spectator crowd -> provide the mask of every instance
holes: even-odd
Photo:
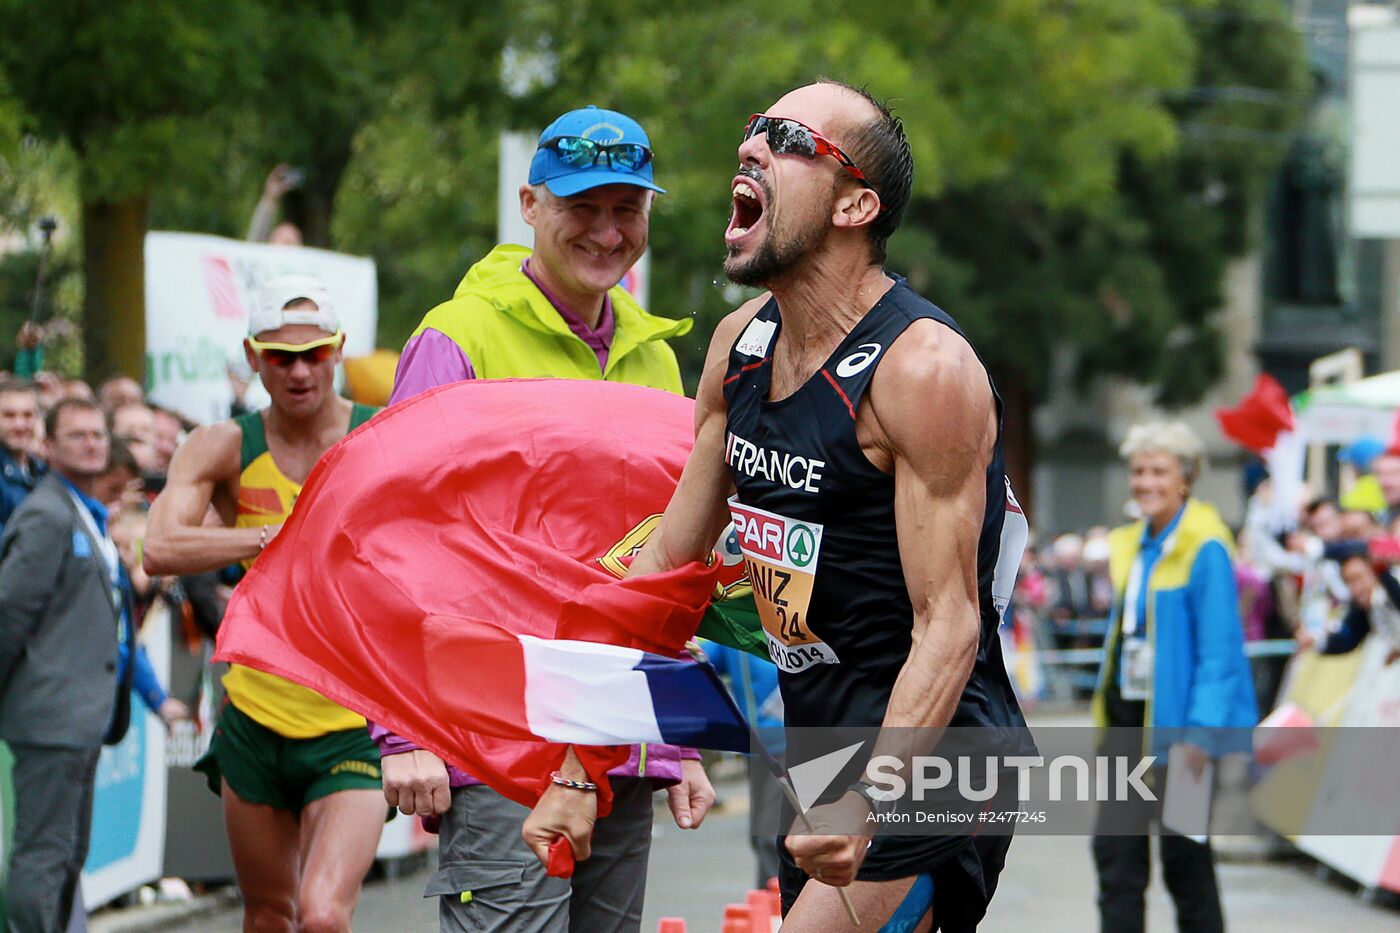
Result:
[[[1400,657],[1400,582],[1394,570],[1400,562],[1400,447],[1365,438],[1343,448],[1338,454],[1345,490],[1339,497],[1305,488],[1295,510],[1275,508],[1271,481],[1262,475],[1252,482],[1245,519],[1235,533],[1234,567],[1240,619],[1246,643],[1293,640],[1298,650],[1338,655],[1356,649],[1371,632],[1389,641],[1393,657]],[[1084,698],[1091,692],[1100,667],[1085,654],[1060,655],[1055,652],[1102,649],[1113,607],[1113,587],[1109,570],[1109,528],[1096,526],[1031,541],[1023,556],[1013,607],[1015,628],[1023,634],[1013,650],[1035,649],[1046,675],[1036,680],[1031,692],[1058,691]],[[1251,659],[1260,710],[1267,712],[1274,704],[1288,657],[1277,651],[1260,653]]]
[[[46,418],[65,399],[76,399],[96,406],[104,417],[108,440],[107,467],[96,481],[96,498],[107,509],[110,534],[119,549],[123,566],[129,574],[138,624],[158,598],[165,600],[186,619],[192,638],[202,634],[213,637],[235,580],[206,577],[151,577],[142,570],[142,552],[148,507],[162,488],[173,453],[194,423],[170,409],[148,402],[140,384],[133,378],[118,375],[100,384],[96,390],[81,379],[66,379],[42,369],[27,379],[0,369],[0,534],[20,503],[48,472]],[[168,723],[189,713],[182,702],[165,703],[162,718]]]

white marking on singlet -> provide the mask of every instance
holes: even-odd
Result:
[[[858,345],[857,352],[841,360],[836,367],[836,374],[843,378],[854,376],[869,367],[882,351],[882,346],[874,343]]]
[[[756,318],[749,323],[735,347],[736,352],[743,355],[760,358],[766,356],[776,329],[776,321],[763,321]]]

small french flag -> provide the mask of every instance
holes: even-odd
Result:
[[[669,658],[635,649],[587,641],[548,639],[511,632],[497,626],[454,616],[431,616],[426,621],[428,690],[438,710],[479,732],[507,738],[537,737],[551,742],[584,745],[618,745],[652,742],[748,753],[751,735],[747,723],[713,668],[705,661]],[[433,652],[430,646],[440,639],[453,645],[451,651]],[[465,671],[460,660],[466,656],[474,660]],[[472,684],[471,690],[463,690],[464,679]]]

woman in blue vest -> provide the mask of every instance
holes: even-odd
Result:
[[[1258,720],[1232,566],[1232,535],[1214,507],[1189,496],[1202,464],[1201,440],[1182,422],[1144,424],[1131,430],[1119,453],[1128,461],[1131,493],[1142,518],[1110,534],[1110,569],[1115,595],[1104,663],[1094,699],[1094,719],[1100,727],[1148,728],[1149,732],[1106,731],[1104,745],[1108,754],[1153,755],[1163,765],[1176,745],[1189,770],[1200,776],[1211,758],[1234,747],[1227,737],[1244,735]],[[1149,829],[1161,803],[1102,807],[1093,847],[1098,873],[1101,929],[1121,933],[1144,930],[1149,863]],[[1211,845],[1163,830],[1160,837],[1161,870],[1176,907],[1178,929],[1200,933],[1224,930]],[[1160,767],[1153,772],[1158,801],[1163,799],[1164,775]]]

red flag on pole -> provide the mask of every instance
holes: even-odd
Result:
[[[1280,433],[1293,430],[1294,420],[1288,395],[1280,383],[1270,375],[1261,373],[1257,378],[1253,388],[1234,409],[1225,408],[1217,409],[1215,414],[1225,437],[1257,454],[1261,454],[1273,448]]]
[[[477,734],[466,709],[497,716],[496,698],[479,686],[469,651],[450,651],[451,632],[441,630],[441,616],[459,616],[532,636],[602,642],[674,657],[693,633],[716,586],[717,570],[697,563],[663,574],[619,580],[624,560],[645,540],[670,498],[693,441],[693,402],[671,393],[601,381],[509,380],[461,382],[427,392],[386,410],[328,451],[312,472],[287,523],[237,588],[219,632],[216,658],[254,667],[300,683],[437,753],[514,800],[533,805],[564,755],[564,746]],[[577,749],[592,777],[605,787],[604,772],[626,759],[626,748]],[[459,667],[450,721],[435,698],[443,688],[442,661],[450,656]],[[600,799],[600,814],[611,801],[607,792]]]

